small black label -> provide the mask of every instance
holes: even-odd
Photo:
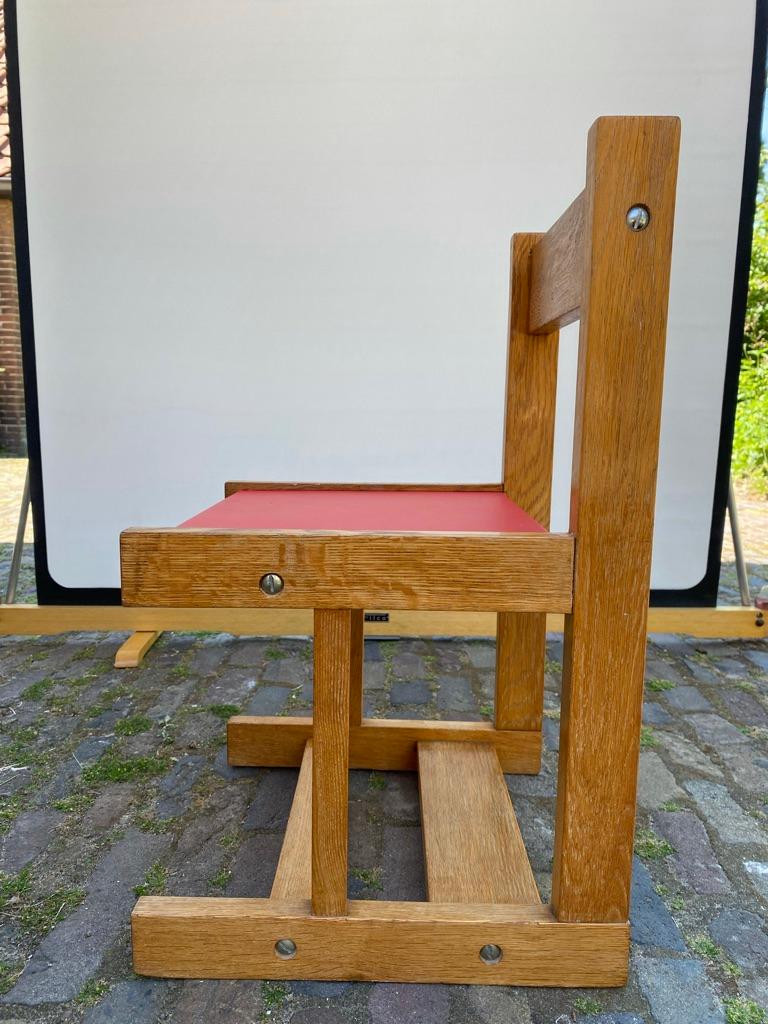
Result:
[[[366,612],[364,616],[365,622],[389,622],[389,613],[377,612]]]

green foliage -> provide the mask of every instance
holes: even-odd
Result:
[[[768,1014],[753,1001],[745,998],[724,999],[727,1024],[766,1024],[768,1020]]]
[[[85,984],[76,998],[77,1003],[84,1006],[89,1006],[94,1004],[110,989],[110,983],[103,979],[89,979]]]
[[[602,1005],[598,1000],[588,997],[577,997],[574,1001],[573,1005],[575,1010],[579,1013],[585,1015],[594,1015],[600,1013],[602,1009]]]
[[[165,890],[168,878],[168,869],[157,861],[149,869],[146,874],[144,882],[134,887],[134,892],[136,896],[155,895],[161,895]]]
[[[377,866],[367,869],[354,868],[350,871],[352,876],[362,882],[365,887],[371,891],[383,891],[382,872],[380,867]]]
[[[647,726],[642,726],[640,733],[640,749],[642,750],[654,748],[658,746],[658,740],[651,728]]]
[[[673,853],[674,849],[666,840],[660,837],[652,830],[648,828],[642,828],[637,830],[635,842],[635,850],[640,857],[646,860],[652,860],[661,859]]]
[[[141,715],[135,715],[118,721],[114,726],[114,730],[117,735],[124,736],[131,736],[151,730],[153,724],[152,720],[145,716]]]
[[[763,148],[754,225],[749,286],[745,324],[745,334],[739,385],[732,464],[734,475],[749,479],[752,485],[763,494],[768,495],[768,188],[765,172],[768,161],[768,150]]]
[[[664,679],[655,678],[646,681],[645,685],[647,690],[654,692],[661,692],[670,690],[675,687],[675,683]]]
[[[369,776],[368,781],[368,789],[372,791],[381,791],[385,789],[387,784],[386,777],[382,774],[372,771]]]
[[[57,685],[56,680],[49,678],[45,678],[29,686],[22,691],[21,696],[22,700],[39,700],[55,686]]]
[[[288,995],[287,989],[282,983],[262,981],[261,986],[261,996],[264,1007],[268,1011],[280,1009],[284,1004]]]
[[[223,703],[225,704],[212,704],[207,707],[208,712],[221,719],[225,720],[235,715],[239,715],[241,708],[237,705]]]
[[[29,868],[24,868],[16,875],[8,875],[0,873],[0,910],[3,910],[10,901],[15,899],[17,900],[28,893],[32,886],[31,877]]]
[[[84,769],[82,777],[85,782],[128,782],[147,779],[163,773],[167,767],[167,761],[160,757],[141,757],[121,759],[109,750],[94,764]]]

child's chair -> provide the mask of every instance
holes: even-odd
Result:
[[[627,979],[628,921],[651,548],[679,132],[679,121],[670,117],[599,118],[589,133],[586,188],[547,233],[513,237],[505,444],[501,482],[485,486],[228,483],[225,500],[174,529],[130,529],[121,538],[123,603],[130,605],[314,608],[314,712],[312,718],[233,717],[227,726],[230,764],[301,767],[270,899],[141,897],[132,915],[134,964],[140,974],[178,977],[344,979],[558,986],[619,986]],[[370,720],[362,718],[362,646],[364,609],[494,610],[499,614],[494,723]],[[428,903],[347,900],[348,769],[419,770]],[[562,712],[551,906],[540,899],[502,773],[536,773],[540,764],[546,612],[565,612]],[[566,535],[548,532],[559,327],[578,317],[580,325],[570,528]]]

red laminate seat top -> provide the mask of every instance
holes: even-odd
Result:
[[[180,524],[181,528],[251,529],[256,530],[382,532],[439,532],[454,533],[477,532],[545,532],[544,528],[502,493],[489,491],[438,491],[274,489],[239,491]]]

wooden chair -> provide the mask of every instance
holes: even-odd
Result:
[[[654,502],[679,133],[676,117],[608,117],[597,120],[589,133],[586,188],[547,233],[513,236],[505,441],[501,482],[487,485],[434,486],[229,483],[224,501],[174,529],[128,529],[121,536],[123,602],[130,605],[313,608],[314,612],[314,709],[312,718],[233,717],[228,724],[228,756],[233,765],[294,766],[301,770],[270,899],[141,897],[132,916],[135,970],[141,974],[177,977],[343,979],[560,986],[620,986],[627,978],[629,902]],[[362,717],[363,609],[495,610],[499,615],[494,723],[369,720]],[[419,770],[428,903],[347,900],[348,769]],[[541,901],[501,772],[536,773],[540,765],[546,611],[566,613],[560,748],[551,906]],[[559,327],[578,318],[580,325],[570,528],[566,535],[548,532]]]

